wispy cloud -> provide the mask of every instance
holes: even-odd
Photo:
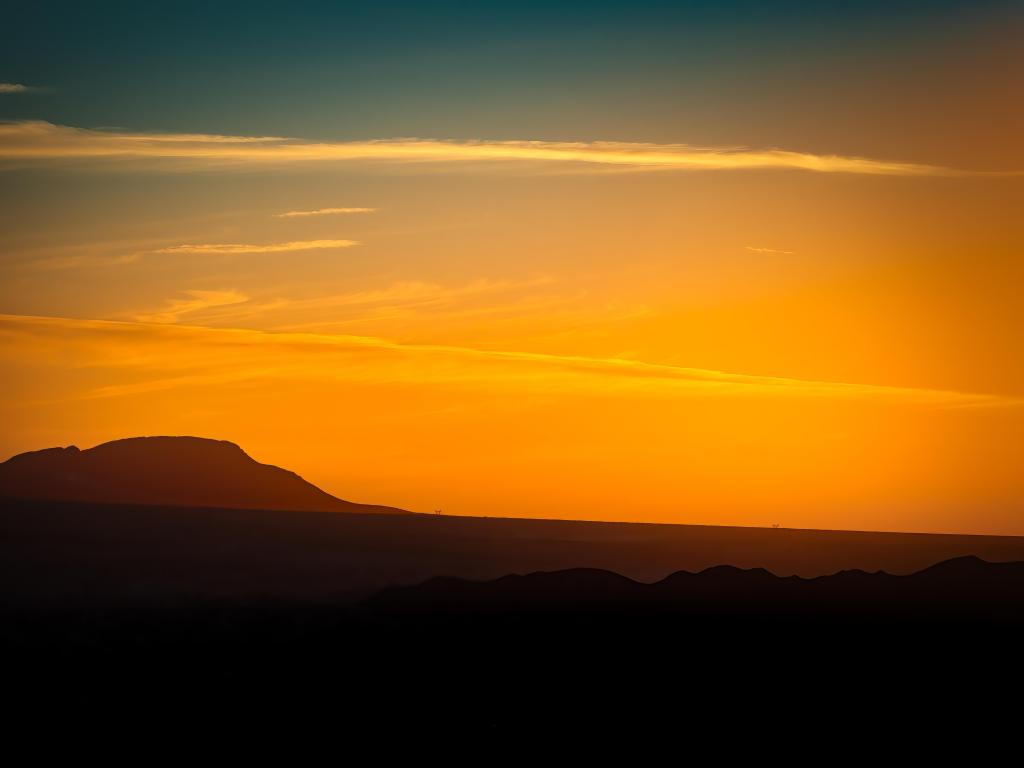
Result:
[[[138,263],[149,255],[188,255],[192,254],[223,255],[235,255],[290,252],[307,250],[348,248],[359,245],[359,241],[347,240],[318,240],[263,244],[219,243],[205,243],[152,247],[168,240],[163,238],[155,242],[133,242],[135,250],[127,250],[123,242],[97,243],[49,249],[44,250],[21,264],[21,268],[39,271],[54,271],[76,269],[113,267]],[[110,252],[119,248],[126,250],[122,253]]]
[[[311,308],[316,307],[342,308],[399,307],[449,304],[454,301],[471,297],[486,296],[549,284],[553,280],[548,277],[539,277],[523,281],[511,281],[480,279],[460,286],[447,286],[421,281],[397,281],[383,288],[310,298],[291,302],[293,307]]]
[[[449,286],[423,281],[398,281],[383,287],[345,293],[296,298],[274,296],[250,297],[243,301],[203,306],[202,325],[257,321],[263,329],[286,331],[297,330],[319,332],[336,326],[429,315],[494,314],[511,311],[520,306],[535,309],[537,297],[528,291],[553,284],[552,277],[542,276],[519,281],[481,279],[460,285]],[[134,319],[160,314],[163,310],[150,313],[129,315]],[[289,321],[279,325],[282,311]],[[557,301],[564,304],[565,296],[558,296]]]
[[[5,94],[24,93],[35,89],[23,84],[17,83],[0,83],[0,94]]]
[[[787,250],[783,250],[764,247],[746,246],[746,250],[763,254],[795,254],[795,251]]]
[[[220,307],[238,304],[248,301],[249,297],[235,290],[190,290],[184,292],[186,297],[169,301],[163,309],[157,312],[136,315],[135,319],[140,322],[161,324],[166,323],[176,323],[184,316],[190,315],[211,308]]]
[[[606,142],[490,141],[453,141],[412,138],[343,142],[320,142],[293,138],[196,134],[137,133],[83,129],[56,125],[41,121],[0,122],[0,159],[10,164],[44,161],[178,161],[203,166],[287,165],[352,161],[377,161],[421,168],[440,163],[477,164],[492,168],[497,162],[578,168],[586,167],[642,171],[673,170],[677,171],[767,169],[902,176],[963,175],[956,171],[932,165],[771,149],[697,147],[681,144]]]
[[[378,208],[360,207],[350,207],[346,208],[327,208],[305,211],[292,211],[276,214],[274,218],[287,218],[350,214],[367,213],[376,212]]]
[[[38,259],[28,262],[27,267],[34,270],[47,271],[52,271],[69,269],[99,267],[110,267],[139,262],[142,256],[138,253],[128,253],[116,255],[81,254],[49,257]]]
[[[129,396],[147,392],[236,381],[295,380],[448,383],[507,387],[520,392],[532,389],[577,391],[623,389],[662,395],[789,397],[879,401],[929,407],[1021,406],[1019,399],[938,389],[912,388],[761,376],[651,363],[636,360],[493,350],[455,346],[399,343],[372,336],[273,332],[148,323],[0,315],[0,359],[17,359],[22,364],[87,367],[106,370],[109,383],[70,395],[77,399]],[[209,295],[183,299],[183,307],[213,300],[229,301],[242,295],[224,291],[218,300]]]
[[[309,241],[295,241],[260,245],[252,244],[185,244],[154,250],[150,253],[165,254],[250,254],[286,252],[319,249],[335,249],[352,247],[358,245],[358,241],[348,240],[313,240]]]

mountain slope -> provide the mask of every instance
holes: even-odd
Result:
[[[152,505],[350,512],[406,513],[396,508],[352,503],[333,497],[292,472],[275,466],[257,463],[234,443],[194,437],[139,437],[108,442],[83,451],[74,446],[48,449],[20,454],[0,464],[0,497],[5,498],[142,504]]]

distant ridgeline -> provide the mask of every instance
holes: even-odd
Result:
[[[1024,626],[1024,562],[992,563],[970,556],[949,560],[906,576],[850,570],[810,579],[776,576],[765,570],[718,566],[696,573],[680,571],[654,583],[637,582],[612,572],[589,568],[506,576],[489,582],[450,578],[433,578],[419,585],[387,588],[366,602],[371,610],[402,614],[429,612],[434,615],[471,614],[479,617],[540,614],[554,615],[651,614],[735,617],[812,617],[817,620],[835,618],[925,621],[988,621]]]

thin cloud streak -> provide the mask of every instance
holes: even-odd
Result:
[[[276,218],[287,218],[350,214],[369,213],[375,212],[379,209],[366,207],[351,207],[347,208],[327,208],[305,211],[291,211],[273,215]]]
[[[835,155],[822,155],[774,149],[707,148],[678,144],[629,143],[624,142],[454,141],[412,138],[345,142],[320,142],[291,138],[211,135],[207,134],[151,134],[93,130],[61,126],[42,121],[0,122],[0,160],[10,164],[50,161],[179,161],[202,167],[289,165],[349,161],[375,161],[421,168],[432,164],[469,163],[491,167],[497,162],[578,168],[583,167],[640,171],[746,170],[757,169],[801,170],[817,172],[901,176],[942,176],[977,175],[930,165]]]
[[[147,256],[156,254],[165,255],[188,255],[197,254],[220,255],[235,255],[290,252],[308,250],[350,248],[361,244],[356,240],[312,240],[258,245],[254,244],[221,243],[211,244],[186,244],[156,248],[145,248],[121,254],[99,253],[75,253],[31,259],[22,263],[22,268],[39,271],[56,271],[83,268],[94,268],[113,267],[137,263]],[[83,250],[97,246],[83,246],[74,250]]]
[[[18,83],[0,83],[0,94],[5,94],[24,93],[33,90],[31,87]]]
[[[382,289],[374,289],[291,301],[291,307],[311,308],[322,307],[335,309],[349,307],[363,309],[374,306],[398,306],[446,304],[458,299],[548,285],[554,282],[551,277],[542,276],[533,279],[520,281],[500,281],[484,279],[476,280],[461,286],[447,287],[434,283],[419,281],[397,281]]]
[[[263,245],[243,244],[185,244],[154,250],[150,253],[163,254],[251,254],[287,252],[320,249],[335,249],[352,247],[358,245],[358,241],[348,240],[314,240],[310,241],[296,241]]]
[[[866,400],[943,408],[972,405],[1019,406],[1023,401],[1002,396],[920,388],[910,388],[761,376],[651,363],[622,358],[606,358],[492,350],[456,346],[400,343],[376,337],[333,334],[288,333],[178,325],[0,314],[0,355],[30,357],[37,363],[120,370],[145,377],[125,384],[113,383],[73,395],[75,400],[131,395],[205,382],[228,375],[233,382],[269,378],[305,380],[394,381],[429,383],[471,383],[506,386],[583,389],[637,387],[662,395],[742,395]]]
[[[529,313],[543,312],[550,318],[564,317],[569,312],[576,328],[588,321],[566,306],[582,297],[577,295],[539,293],[535,290],[553,285],[555,281],[546,275],[534,279],[513,281],[484,279],[454,286],[418,281],[400,281],[378,289],[291,299],[270,295],[258,296],[236,304],[205,308],[199,314],[189,315],[189,322],[205,326],[258,328],[263,330],[333,333],[339,328],[421,318],[424,322],[462,318],[510,319]],[[606,308],[600,315],[605,320],[624,317],[622,309],[614,313]],[[637,308],[629,307],[630,315],[636,315]],[[140,317],[138,312],[126,317]]]
[[[746,250],[757,253],[766,254],[788,254],[790,255],[795,254],[795,251],[788,250],[784,250],[762,247],[746,246]]]
[[[278,310],[286,310],[291,317],[303,313],[316,315],[328,312],[329,316],[314,320],[264,326],[265,330],[327,332],[330,327],[371,323],[417,315],[478,317],[505,313],[524,305],[524,298],[509,298],[528,290],[550,285],[554,282],[550,277],[541,276],[530,280],[512,281],[477,280],[460,286],[447,286],[421,281],[398,281],[384,288],[295,299],[271,298],[206,314],[203,318],[218,322],[266,319]],[[536,309],[536,304],[526,304],[531,308]]]
[[[54,271],[80,268],[109,267],[138,263],[142,257],[138,252],[118,255],[75,255],[52,257],[34,260],[27,263],[26,268],[42,271]]]
[[[135,319],[140,322],[149,323],[177,323],[183,316],[192,314],[212,308],[241,304],[249,300],[248,296],[235,290],[190,290],[184,292],[187,298],[170,300],[163,310],[152,313],[136,315]]]

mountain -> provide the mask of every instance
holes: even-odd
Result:
[[[19,454],[0,464],[0,498],[57,501],[100,502],[189,507],[210,507],[398,514],[410,514],[401,509],[343,501],[323,491],[289,470],[256,462],[234,443],[195,437],[160,437],[125,438],[82,450],[74,446],[47,449]]]

